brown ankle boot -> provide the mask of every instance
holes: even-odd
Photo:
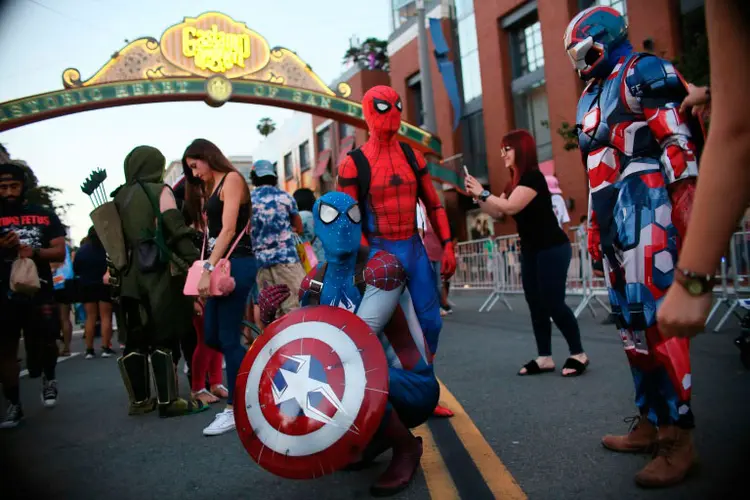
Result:
[[[640,453],[652,451],[657,439],[657,430],[645,416],[626,417],[625,422],[631,424],[630,430],[628,434],[619,436],[611,435],[607,435],[602,438],[602,442],[603,446],[610,450],[618,452]]]
[[[373,496],[382,497],[394,495],[408,487],[419,466],[423,451],[421,438],[413,436],[410,431],[401,421],[395,411],[391,411],[384,429],[383,436],[393,447],[392,459],[386,470],[371,487],[370,491]]]
[[[390,463],[386,471],[382,474],[371,488],[371,495],[378,497],[392,496],[407,488],[411,481],[419,466],[423,450],[421,437],[412,437],[413,442],[408,446],[393,449],[393,455]]]
[[[660,427],[658,433],[657,451],[652,461],[636,474],[635,480],[638,485],[645,488],[655,488],[671,486],[682,482],[697,463],[697,458],[692,437],[692,430],[684,429],[672,425]]]

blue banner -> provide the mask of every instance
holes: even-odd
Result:
[[[441,19],[434,18],[430,18],[429,21],[430,32],[435,50],[435,56],[438,67],[443,79],[444,85],[453,108],[454,119],[453,126],[453,131],[457,128],[460,121],[462,110],[461,102],[456,73],[454,63],[449,58],[450,51],[442,30]]]

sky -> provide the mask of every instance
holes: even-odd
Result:
[[[126,2],[111,0],[10,0],[1,3],[0,20],[0,102],[62,89],[62,72],[69,67],[79,69],[82,81],[93,76],[126,41],[146,36],[160,39],[163,31],[187,17],[195,17],[206,11],[223,12],[266,38],[271,47],[282,46],[294,51],[328,84],[343,71],[342,61],[351,37],[386,39],[390,31],[389,0],[213,0],[130,0]],[[216,143],[227,156],[249,154],[262,139],[255,126],[262,117],[270,117],[280,126],[291,114],[290,110],[229,102],[220,108],[212,108],[201,102],[136,105],[85,112],[47,120],[0,133],[0,141],[8,150],[12,158],[26,160],[41,182],[64,190],[56,201],[73,204],[62,221],[70,227],[72,240],[77,243],[84,237],[90,225],[91,202],[79,187],[93,169],[104,168],[109,173],[105,186],[109,192],[123,181],[122,164],[127,153],[136,146],[146,144],[159,148],[169,162],[179,158],[193,138],[203,137]]]

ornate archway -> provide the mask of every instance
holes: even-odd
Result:
[[[337,89],[331,89],[294,52],[282,47],[271,48],[265,39],[246,25],[218,12],[207,12],[195,18],[187,18],[166,30],[160,40],[149,37],[136,40],[114,53],[108,62],[89,79],[82,81],[79,70],[70,68],[63,72],[64,89],[0,103],[0,132],[47,119],[85,111],[126,105],[178,101],[203,101],[212,106],[220,106],[227,102],[258,104],[297,110],[329,118],[365,129],[361,104],[349,99],[352,90],[347,83],[339,84]],[[407,122],[401,122],[400,138],[425,153],[441,157],[441,144],[438,138]]]

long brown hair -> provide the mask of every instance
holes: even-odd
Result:
[[[533,137],[527,130],[513,130],[504,136],[501,141],[501,148],[509,147],[514,150],[515,158],[515,164],[511,169],[511,178],[505,188],[505,192],[508,196],[518,184],[521,178],[525,173],[539,170],[536,145]]]
[[[185,202],[184,209],[189,217],[202,229],[204,225],[204,220],[201,214],[202,206],[213,191],[213,180],[205,183],[195,176],[187,162],[188,158],[205,161],[211,169],[218,172],[227,173],[235,172],[241,175],[228,159],[215,144],[205,139],[200,138],[194,140],[186,149],[182,158],[183,172],[186,180],[185,187]],[[245,181],[244,191],[249,204],[249,188]]]

